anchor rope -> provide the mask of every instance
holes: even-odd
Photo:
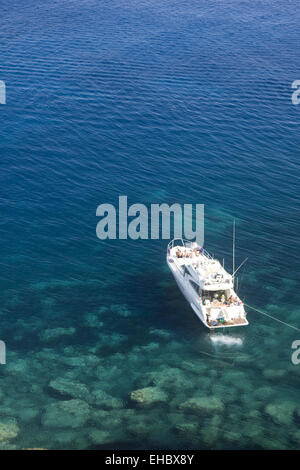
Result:
[[[253,310],[270,318],[287,326],[300,332],[300,329],[281,320],[256,308],[249,305],[245,303],[244,304],[244,305]]]
[[[204,354],[211,357],[219,362],[220,362],[227,365],[232,365],[232,362],[229,362],[230,359],[236,359],[232,357],[223,357],[222,359],[222,356],[215,354],[211,354],[201,350],[197,352],[201,353],[199,354]]]
[[[215,358],[221,358],[221,360],[226,359],[235,359],[243,358],[245,357],[241,355],[237,356],[228,355],[220,354],[212,354],[201,350],[197,352],[199,352],[208,356]]]

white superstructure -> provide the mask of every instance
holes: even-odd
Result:
[[[221,264],[202,248],[198,247],[196,243],[192,243],[183,239],[174,239],[168,245],[167,258],[167,262],[180,289],[195,312],[205,326],[211,329],[247,325],[246,313],[242,302],[235,292],[233,276],[227,272]]]

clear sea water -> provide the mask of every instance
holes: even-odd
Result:
[[[239,294],[247,303],[300,328],[299,285],[299,180],[300,106],[291,104],[292,82],[300,78],[299,45],[300,14],[294,2],[286,0],[245,1],[189,0],[95,0],[13,1],[1,5],[0,39],[0,79],[6,81],[7,105],[0,105],[1,198],[0,253],[0,338],[7,343],[7,365],[0,365],[0,447],[5,448],[42,447],[52,449],[126,448],[213,449],[295,449],[300,447],[300,365],[291,364],[292,342],[300,339],[300,333],[249,310],[249,326],[230,333],[243,341],[241,345],[214,345],[207,330],[199,322],[178,289],[165,263],[166,241],[101,241],[95,236],[97,206],[105,202],[117,204],[119,195],[127,195],[130,203],[205,203],[205,248],[231,268],[231,236],[233,216],[237,222],[237,264],[247,256],[249,260],[239,275]],[[129,399],[131,391],[150,386],[162,400],[140,408]]]

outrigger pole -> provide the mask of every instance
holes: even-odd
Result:
[[[234,288],[234,284],[235,266],[235,219],[234,217],[233,226],[233,238],[232,255],[232,269],[233,275],[232,273],[233,283],[233,290]]]
[[[234,277],[237,272],[244,264],[248,259],[248,258],[247,256],[244,260],[234,272],[233,275]]]
[[[233,241],[232,256],[233,258],[232,265],[233,273],[232,271],[233,287],[234,289],[235,285],[234,287],[235,279],[235,275],[237,272],[244,264],[248,259],[248,257],[244,259],[244,260],[239,266],[236,270],[235,267],[235,245],[236,231],[235,224],[235,220],[234,218],[233,225]]]

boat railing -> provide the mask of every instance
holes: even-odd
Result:
[[[185,248],[191,248],[193,243],[195,243],[195,242],[182,238],[175,238],[169,242],[168,247],[168,252],[175,246],[181,246]],[[203,247],[199,247],[201,248],[201,253],[205,255],[206,257],[210,259],[214,259],[212,255],[206,251]]]

